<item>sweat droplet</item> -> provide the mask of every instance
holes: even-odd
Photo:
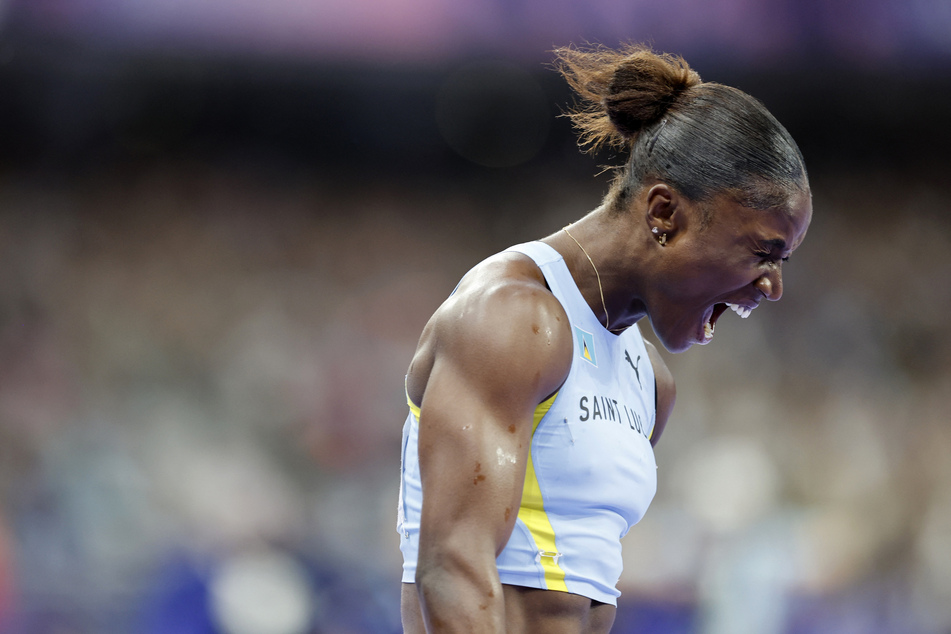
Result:
[[[497,453],[498,463],[500,466],[505,464],[507,462],[514,465],[517,461],[516,455],[513,453],[508,453],[504,452],[502,448],[497,448]]]

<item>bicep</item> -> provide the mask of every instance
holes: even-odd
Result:
[[[448,554],[457,557],[463,548],[476,558],[493,561],[508,539],[517,517],[530,443],[532,415],[536,404],[560,385],[570,366],[571,346],[570,332],[561,333],[556,324],[568,322],[552,318],[552,307],[534,296],[502,297],[489,306],[464,306],[467,319],[445,321],[466,326],[437,327],[438,341],[422,398],[420,415],[419,456],[423,495],[420,541],[421,557]]]
[[[530,414],[520,407],[505,411],[488,401],[460,370],[437,361],[430,376],[420,413],[419,454],[424,499],[421,537],[430,545],[441,542],[445,548],[459,543],[494,557],[507,540],[515,522],[527,460],[530,431]]]

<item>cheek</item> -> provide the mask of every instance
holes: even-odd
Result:
[[[684,244],[679,265],[672,269],[666,279],[666,295],[673,302],[684,305],[680,308],[696,309],[699,304],[706,304],[722,294],[749,284],[754,279],[754,271],[749,257],[735,245],[725,247],[715,248],[711,245],[697,242],[693,244]]]
[[[683,300],[705,304],[726,293],[741,288],[751,283],[756,278],[753,270],[747,266],[731,266],[723,262],[712,262],[707,266],[699,270],[695,274],[684,280],[681,290]]]
[[[705,266],[697,268],[682,280],[679,285],[679,291],[685,299],[690,298],[705,297],[712,294],[716,294],[733,276],[718,263],[713,262]]]

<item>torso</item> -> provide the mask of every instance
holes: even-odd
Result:
[[[509,573],[500,575],[504,591],[507,632],[608,632],[614,621],[615,584],[620,573],[620,537],[642,514],[654,493],[655,475],[649,439],[653,421],[653,375],[644,345],[635,329],[622,339],[606,333],[585,305],[577,304],[571,326],[594,332],[597,360],[574,361],[582,366],[564,386],[552,409],[564,429],[549,418],[539,426],[540,435],[552,448],[540,454],[540,483],[543,490],[560,491],[561,504],[589,506],[590,493],[588,479],[609,476],[611,496],[595,514],[608,538],[591,545],[582,536],[570,538],[557,581],[561,587],[543,589],[552,582],[545,573],[535,582],[523,575],[533,573],[537,542],[519,514],[518,538],[509,541]],[[432,360],[426,349],[432,342],[425,332],[406,386],[410,399],[419,402]],[[403,590],[404,626],[407,632],[424,632],[414,584],[405,582]],[[565,486],[559,471],[579,469],[586,479],[583,492]],[[412,511],[409,524],[401,524],[404,548],[412,532],[418,530],[418,508]],[[619,458],[620,472],[605,468],[611,461],[602,460],[609,446]],[[610,563],[589,568],[584,553],[599,551],[597,557]],[[608,570],[592,584],[585,579],[592,569]],[[573,331],[577,356],[584,343]],[[559,534],[556,514],[552,514],[552,528]],[[644,489],[645,495],[632,496],[632,489]],[[506,561],[505,553],[499,559],[501,573]],[[578,567],[572,576],[572,558]],[[570,544],[581,537],[582,541],[572,548]],[[416,450],[414,433],[413,442],[407,449]],[[572,301],[583,302],[579,293]],[[597,398],[603,404],[599,407],[592,402]],[[604,405],[614,406],[610,415]],[[511,572],[521,576],[513,582]],[[546,562],[546,573],[554,562]],[[411,572],[403,581],[412,581]],[[590,507],[597,507],[601,496]],[[599,383],[598,376],[609,379]]]
[[[559,300],[568,315],[574,349],[570,372],[553,401],[536,408],[531,447],[518,518],[509,541],[496,560],[501,583],[581,595],[603,603],[614,604],[619,593],[616,588],[622,565],[620,538],[643,516],[656,490],[656,466],[649,438],[654,424],[654,377],[645,346],[635,325],[619,336],[606,331],[583,299],[560,256],[543,244],[518,245],[537,260],[555,297]]]

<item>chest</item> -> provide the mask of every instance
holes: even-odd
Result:
[[[592,337],[580,345],[568,377],[549,411],[536,428],[532,443],[532,459],[540,480],[549,486],[549,505],[570,508],[611,509],[620,514],[631,525],[641,518],[656,490],[656,465],[649,439],[653,427],[655,410],[653,373],[642,340],[626,341],[619,338],[607,341]]]

